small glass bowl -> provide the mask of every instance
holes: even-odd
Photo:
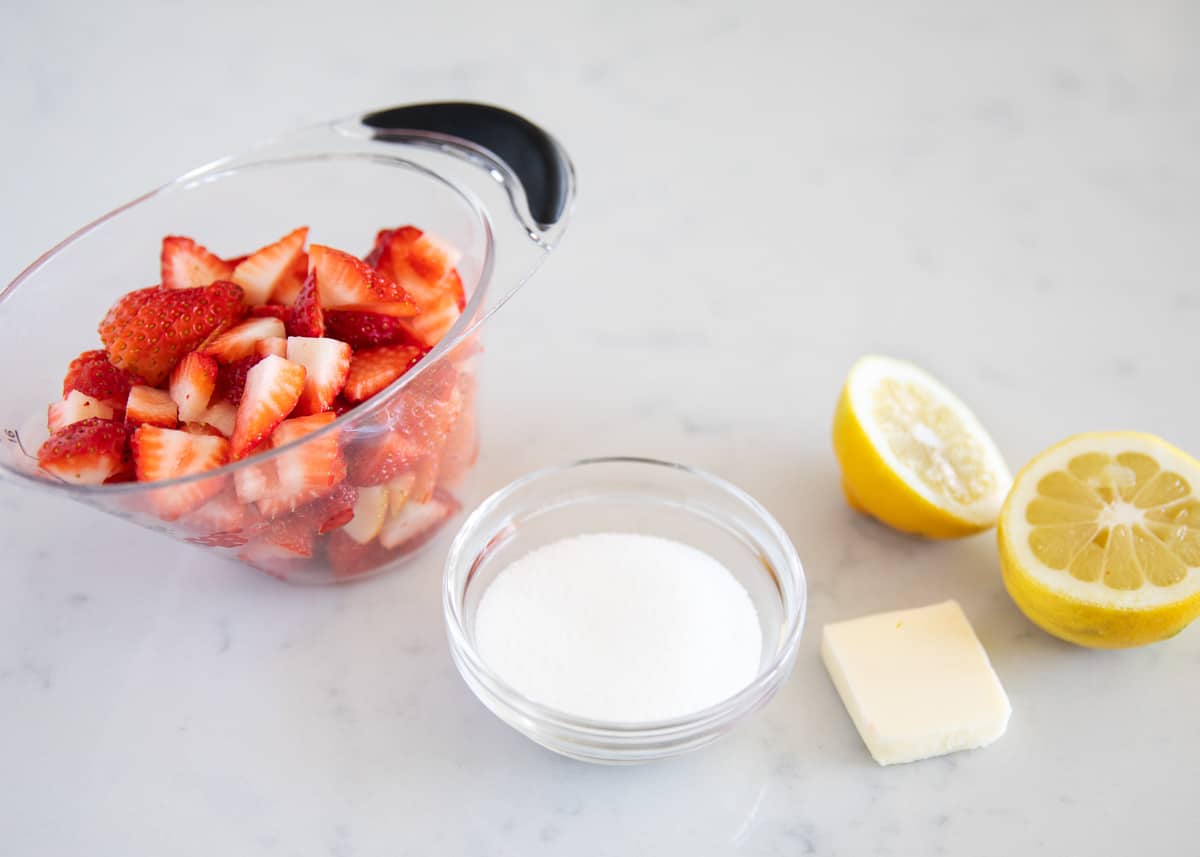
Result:
[[[443,604],[450,649],[457,668],[472,691],[498,717],[542,746],[571,758],[597,763],[630,764],[677,755],[710,744],[772,698],[792,669],[804,621],[806,602],[806,583],[801,563],[789,538],[772,516],[748,494],[716,476],[675,464],[646,459],[605,457],[539,471],[513,482],[484,501],[465,522],[453,541],[445,568]],[[729,569],[750,594],[762,626],[763,648],[758,673],[746,687],[721,703],[679,718],[639,723],[604,722],[580,718],[536,703],[506,684],[489,669],[477,652],[474,625],[480,597],[502,569],[534,549],[566,537],[600,532],[631,532],[673,539],[705,551]]]

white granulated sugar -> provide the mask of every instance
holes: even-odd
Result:
[[[642,722],[686,715],[725,700],[749,684],[757,674],[762,648],[761,625],[748,592],[720,562],[698,549],[671,540],[635,534],[610,533],[575,536],[539,548],[503,569],[481,597],[474,628],[481,659],[505,682],[531,700],[575,716],[611,722]]]

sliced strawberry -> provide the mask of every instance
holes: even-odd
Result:
[[[459,318],[461,311],[455,298],[450,294],[443,294],[417,315],[411,319],[401,322],[412,340],[425,347],[430,349],[437,345]]]
[[[211,284],[217,281],[229,280],[234,270],[229,263],[213,254],[190,238],[177,236],[169,236],[163,239],[161,254],[161,281],[163,286],[169,289],[188,289]]]
[[[426,453],[421,445],[413,442],[410,438],[395,431],[385,431],[375,436],[361,436],[346,450],[349,480],[356,486],[374,486],[389,483],[396,478],[410,472],[414,466]]]
[[[326,308],[337,308],[344,305],[385,303],[412,304],[411,298],[393,282],[357,258],[341,251],[321,245],[312,245],[309,252],[310,274],[315,273],[321,307]]]
[[[419,503],[427,503],[433,496],[439,480],[439,459],[433,455],[428,455],[416,462],[413,468],[413,480],[410,490],[409,501]]]
[[[298,336],[319,338],[325,335],[325,321],[319,297],[315,274],[310,273],[291,307],[287,323],[288,336]]]
[[[235,428],[231,442],[232,457],[237,461],[266,439],[295,407],[304,389],[306,374],[304,367],[273,355],[264,358],[250,369],[246,376],[245,389],[238,407]]]
[[[248,461],[234,472],[234,482],[236,495],[239,501],[248,505],[277,496],[279,492],[279,484],[275,461],[271,461],[255,464]],[[262,450],[255,449],[247,458]]]
[[[176,427],[178,419],[178,407],[168,392],[144,385],[138,385],[131,388],[125,409],[125,421],[132,428],[145,424],[171,429]]]
[[[461,402],[457,417],[441,450],[439,460],[439,480],[444,486],[451,487],[459,486],[476,462],[479,450],[478,432],[474,401],[475,385],[473,375],[462,373],[458,386]]]
[[[114,409],[107,404],[73,389],[68,393],[64,399],[49,406],[47,423],[49,432],[53,433],[74,423],[91,418],[110,420],[114,418]]]
[[[229,364],[220,366],[213,398],[226,400],[235,405],[240,404],[243,396],[247,376],[250,369],[263,359],[261,355],[255,354]]]
[[[270,297],[273,304],[289,307],[293,304],[308,275],[309,262],[307,253],[302,252],[298,256],[290,271],[276,287]]]
[[[429,308],[443,296],[449,294],[462,310],[465,305],[465,297],[461,281],[455,268],[461,254],[445,242],[412,226],[406,226],[380,234],[377,238],[376,248],[368,258],[373,258],[375,267],[408,293],[423,310]]]
[[[326,334],[330,337],[346,342],[356,351],[387,345],[410,343],[411,339],[403,322],[396,317],[373,312],[340,309],[324,311]]]
[[[214,428],[227,438],[232,436],[236,421],[236,407],[228,401],[223,400],[212,403],[200,418],[200,422]]]
[[[357,499],[353,509],[352,517],[343,528],[343,532],[362,545],[372,541],[379,533],[387,516],[389,503],[389,491],[385,485],[357,489]]]
[[[307,372],[304,392],[297,407],[297,414],[313,414],[329,410],[346,383],[349,373],[352,357],[351,346],[334,339],[292,336],[287,339],[287,360],[304,366]]]
[[[204,345],[204,350],[220,363],[229,364],[256,353],[256,346],[259,341],[271,338],[283,338],[286,334],[284,323],[277,318],[269,317],[259,317],[246,320],[225,331]]]
[[[446,520],[455,515],[460,507],[457,501],[447,493],[439,491],[424,504],[413,500],[404,504],[396,515],[390,515],[379,534],[379,542],[383,547],[407,553],[417,549],[429,540]]]
[[[308,232],[308,227],[300,227],[274,243],[256,251],[239,264],[228,278],[245,289],[247,305],[255,306],[266,304],[277,287],[290,276],[296,261],[302,253]]]
[[[357,352],[351,359],[348,375],[342,395],[351,403],[359,403],[371,397],[398,379],[421,359],[423,353],[420,349],[407,345],[393,345]]]
[[[195,510],[182,517],[179,522],[185,529],[199,535],[186,539],[193,543],[221,547],[237,547],[245,544],[249,539],[244,533],[254,522],[252,511],[239,502],[232,489],[226,485],[222,492]]]
[[[127,428],[123,423],[97,418],[90,418],[69,425],[51,435],[40,448],[37,455],[39,466],[66,481],[78,484],[97,485],[124,474],[131,470]]]
[[[283,518],[260,529],[253,541],[246,545],[238,555],[239,559],[277,578],[286,580],[299,561],[304,561],[313,556],[316,533],[290,518]]]
[[[274,491],[259,501],[259,510],[265,517],[273,517],[285,511],[290,511],[330,492],[346,478],[346,466],[341,452],[339,432],[331,431],[312,436],[328,426],[335,418],[331,411],[283,421],[271,435],[271,444],[274,449],[305,439],[300,444],[276,456],[275,463],[278,484]]]
[[[215,359],[207,353],[191,352],[182,359],[171,372],[169,382],[170,397],[178,407],[178,417],[180,421],[187,422],[198,420],[207,409],[215,388],[218,371],[218,365]]]
[[[261,340],[255,345],[255,354],[260,357],[264,357],[269,355],[286,356],[287,346],[287,339],[280,337],[272,337],[267,339]]]
[[[343,583],[364,576],[369,572],[384,565],[393,559],[395,555],[381,546],[377,539],[362,544],[349,535],[344,529],[331,533],[324,541],[326,559],[334,573],[335,579]]]
[[[330,533],[347,525],[354,518],[354,509],[358,499],[358,491],[355,487],[342,483],[324,495],[295,509],[292,517],[319,535]]]
[[[248,313],[248,317],[255,318],[269,317],[276,318],[286,323],[290,313],[289,307],[276,304],[267,304],[250,308]]]
[[[99,326],[100,337],[114,366],[138,374],[148,385],[161,385],[178,361],[217,330],[238,320],[245,311],[240,287],[225,281],[202,287],[178,290],[155,287],[130,293],[119,300]]]
[[[388,516],[393,517],[399,514],[401,509],[409,500],[414,498],[414,489],[417,479],[416,474],[412,469],[389,481],[385,487],[388,493]],[[417,502],[422,502],[428,498],[423,498]]]
[[[138,481],[143,482],[154,482],[201,474],[221,467],[229,461],[229,442],[223,438],[196,434],[143,424],[134,432],[131,442]],[[151,502],[162,519],[170,521],[203,505],[222,490],[227,480],[215,477],[158,489],[149,494]]]
[[[118,368],[110,363],[106,350],[94,350],[81,353],[70,365],[63,382],[63,391],[64,397],[73,390],[105,403],[114,408],[122,407],[128,396],[131,385],[144,383],[142,379],[134,374]]]

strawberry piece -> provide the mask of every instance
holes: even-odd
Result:
[[[438,463],[439,479],[442,485],[452,487],[459,485],[476,462],[479,451],[478,430],[474,402],[475,385],[473,376],[466,374],[460,374],[459,392],[461,401],[457,417],[441,450]]]
[[[275,304],[290,307],[294,302],[308,275],[309,265],[308,253],[301,252],[298,256],[289,273],[276,287],[271,296],[271,301]]]
[[[131,442],[137,477],[140,482],[156,482],[204,473],[217,469],[229,461],[229,442],[223,438],[196,434],[149,425],[142,425],[133,434]],[[198,508],[220,492],[226,483],[226,479],[216,477],[158,489],[148,496],[161,519],[170,521]]]
[[[352,518],[343,526],[343,531],[355,541],[361,544],[365,544],[373,540],[379,533],[387,516],[389,504],[389,490],[385,485],[357,488],[357,499],[352,511]]]
[[[422,447],[403,434],[393,431],[388,431],[373,437],[364,437],[358,440],[347,450],[348,464],[348,479],[356,486],[375,486],[389,483],[399,476],[408,473],[425,454]]]
[[[396,317],[379,313],[354,310],[325,310],[324,315],[327,336],[346,342],[356,351],[380,346],[412,342],[405,325]]]
[[[109,361],[107,353],[103,350],[94,350],[81,353],[70,365],[63,382],[63,391],[64,397],[73,390],[116,408],[122,407],[128,396],[130,387],[135,384],[140,384],[144,381],[134,374],[113,366]]]
[[[260,529],[256,534],[256,539],[248,544],[238,555],[239,559],[275,577],[285,580],[298,563],[312,557],[314,551],[315,533],[289,518],[284,518]]]
[[[388,278],[357,258],[345,252],[321,245],[312,245],[309,252],[309,274],[315,273],[320,303],[323,308],[337,308],[344,305],[361,304],[392,303],[415,306],[409,296]]]
[[[204,351],[211,355],[220,363],[229,364],[256,353],[256,346],[259,341],[271,338],[283,338],[286,334],[284,323],[277,318],[269,317],[259,317],[246,320],[223,332],[205,344]]]
[[[148,385],[161,385],[178,361],[217,330],[238,320],[244,312],[241,288],[231,283],[220,282],[204,287],[177,290],[155,287],[130,293],[119,300],[99,326],[100,336],[113,366],[138,374]]]
[[[138,385],[131,388],[125,409],[125,421],[131,428],[144,424],[171,429],[176,427],[178,419],[178,407],[168,392],[144,385]]]
[[[359,496],[356,488],[342,482],[328,493],[296,510],[295,515],[301,520],[309,523],[318,535],[327,534],[344,527],[353,519],[355,507]]]
[[[111,420],[114,416],[114,409],[106,403],[72,389],[64,399],[49,405],[47,423],[48,429],[52,434],[74,423],[91,418]]]
[[[346,478],[346,467],[340,446],[339,432],[332,431],[310,436],[329,426],[336,417],[330,411],[283,421],[271,435],[271,448],[278,448],[302,439],[301,443],[277,456],[274,462],[278,486],[258,502],[259,511],[266,517],[274,517],[286,511],[291,511],[319,497],[328,494]]]
[[[286,356],[287,346],[287,339],[280,337],[273,337],[258,341],[255,346],[255,354],[260,357],[272,355],[281,356]]]
[[[253,318],[271,317],[286,322],[290,314],[289,307],[276,304],[267,304],[258,306],[251,307],[248,313],[248,317]]]
[[[190,238],[177,236],[168,236],[163,240],[161,254],[161,282],[166,289],[188,289],[230,279],[234,269],[229,263],[213,254]]]
[[[336,580],[344,582],[358,578],[384,565],[394,558],[395,554],[382,547],[376,539],[365,543],[358,542],[343,529],[332,533],[324,540],[325,554]]]
[[[197,421],[207,409],[215,388],[218,372],[218,365],[215,359],[207,353],[191,352],[184,357],[171,372],[169,379],[169,387],[170,397],[178,407],[178,420],[185,422]]]
[[[247,304],[254,306],[266,304],[275,290],[286,278],[290,277],[297,259],[302,255],[308,232],[308,227],[301,227],[273,243],[254,252],[237,266],[228,278],[242,287],[245,291]]]
[[[179,522],[185,529],[198,534],[186,540],[192,543],[219,547],[236,547],[246,544],[249,539],[243,531],[253,524],[253,512],[240,503],[231,489],[227,485],[222,492],[195,510],[182,517]]]
[[[37,459],[42,468],[64,480],[75,484],[98,485],[128,472],[131,464],[128,444],[129,432],[123,423],[93,417],[67,426],[51,435],[38,450]]]
[[[229,364],[219,366],[217,382],[213,398],[226,400],[235,405],[239,405],[242,399],[247,376],[250,369],[263,359],[260,355],[255,354]]]
[[[297,407],[297,414],[313,414],[329,410],[347,382],[353,354],[349,345],[334,339],[291,336],[287,340],[287,360],[305,366],[307,372],[304,392]]]
[[[236,496],[241,503],[249,505],[277,496],[280,492],[275,460],[258,464],[246,463],[233,473]],[[261,449],[254,449],[247,459],[266,448],[265,444]]]
[[[310,273],[295,299],[286,322],[288,336],[295,336],[319,338],[325,336],[325,320],[320,302],[315,274]]]
[[[405,226],[394,230],[381,232],[376,238],[376,247],[368,258],[375,260],[372,264],[401,288],[424,310],[430,307],[447,293],[454,299],[460,310],[465,307],[465,296],[461,280],[455,268],[461,254],[445,242],[412,226]]]
[[[443,294],[413,318],[401,322],[412,340],[428,349],[433,348],[449,331],[462,314],[454,295]]]
[[[306,374],[304,367],[290,362],[283,358],[273,355],[264,358],[250,369],[246,376],[245,387],[238,409],[231,444],[232,457],[236,460],[244,457],[248,452],[267,438],[295,407],[304,389]]]
[[[378,538],[383,547],[405,553],[412,552],[427,542],[438,530],[442,524],[455,514],[460,508],[458,502],[449,494],[439,491],[425,503],[411,500],[403,505],[397,514],[389,516],[382,529]]]
[[[398,379],[421,359],[423,353],[420,349],[407,345],[392,345],[358,352],[351,358],[348,376],[342,393],[347,401],[357,404],[371,397]]]
[[[232,436],[236,421],[236,407],[228,401],[221,400],[211,404],[200,418],[200,422],[217,430],[227,438]]]

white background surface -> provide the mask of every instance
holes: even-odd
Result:
[[[1200,450],[1195,396],[1200,138],[1198,7],[1188,2],[643,4],[281,3],[4,3],[0,4],[0,274],[5,280],[70,230],[157,182],[265,135],[361,108],[443,97],[494,100],[542,122],[568,145],[581,175],[578,215],[563,248],[492,326],[484,400],[485,447],[475,497],[536,466],[604,452],[664,456],[713,470],[756,494],[788,528],[810,573],[810,618],[795,674],[771,707],[708,752],[636,770],[587,767],[549,755],[491,718],[454,674],[440,628],[438,550],[405,574],[329,591],[289,588],[56,498],[0,487],[0,851],[7,855],[492,855],[577,854],[934,855],[1186,853],[1192,846],[1200,749],[1200,630],[1145,650],[1100,654],[1059,644],[1028,625],[1002,591],[992,536],[932,545],[888,533],[843,507],[827,433],[840,377],[856,355],[873,349],[921,361],[971,402],[1015,466],[1071,431],[1137,427]],[[869,760],[815,655],[821,624],[867,612],[950,598],[962,601],[1014,702],[1010,733],[989,750],[882,770]]]

